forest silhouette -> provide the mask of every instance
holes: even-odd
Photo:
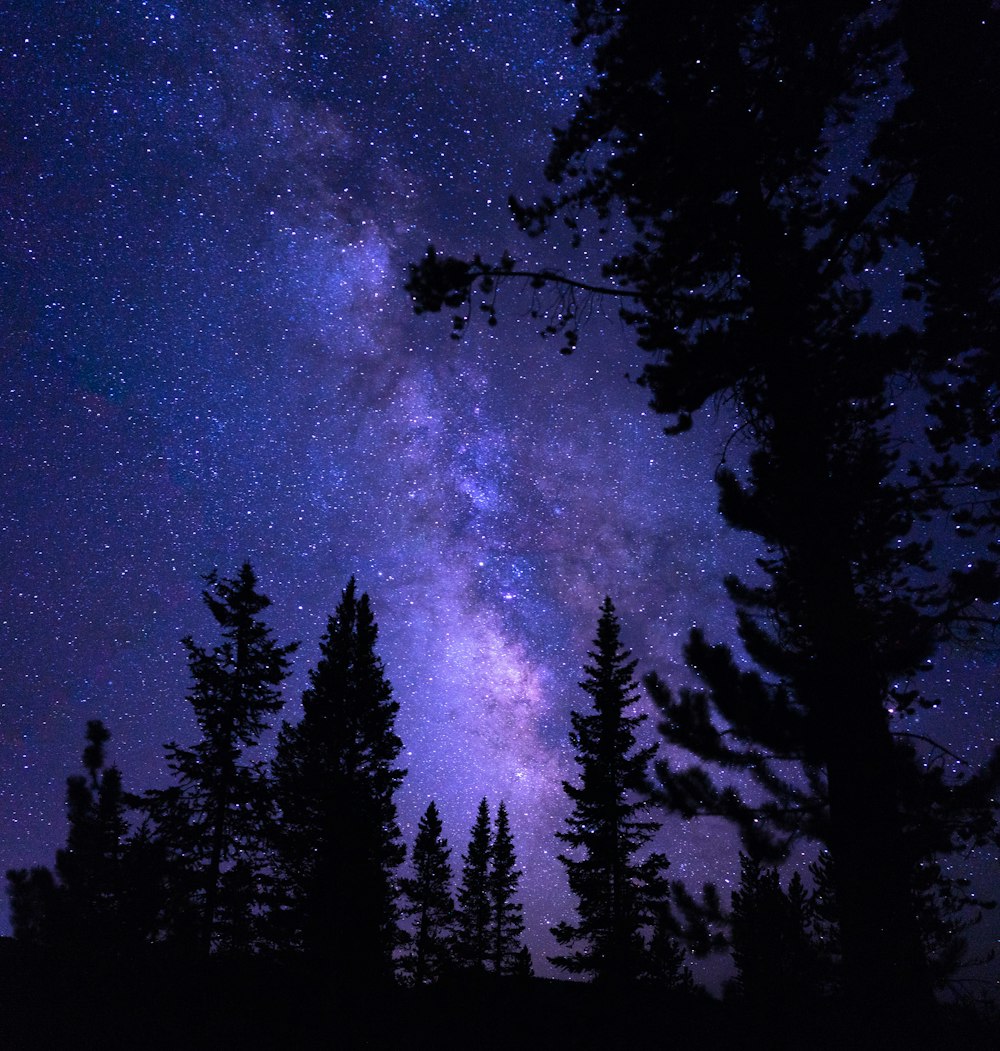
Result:
[[[942,19],[929,2],[688,3],[575,3],[574,42],[586,46],[594,75],[565,125],[557,129],[544,173],[552,191],[531,203],[509,200],[517,226],[540,243],[572,241],[581,273],[521,265],[508,250],[497,261],[428,251],[411,269],[407,286],[418,312],[452,310],[452,336],[458,340],[479,315],[496,325],[508,285],[528,283],[532,315],[568,355],[586,341],[585,318],[610,301],[649,358],[640,379],[675,440],[721,405],[738,429],[715,474],[722,516],[761,544],[757,579],[727,577],[741,653],[693,628],[684,652],[698,689],[647,678],[665,739],[697,759],[677,770],[666,754],[656,761],[655,793],[666,806],[689,817],[715,815],[737,825],[748,857],[775,864],[803,839],[823,845],[822,881],[834,906],[843,998],[860,1031],[894,1033],[896,1040],[944,1040],[933,992],[938,964],[928,955],[926,922],[962,901],[963,886],[947,879],[945,858],[997,843],[995,813],[1000,754],[995,751],[978,770],[956,770],[950,750],[917,730],[914,715],[943,701],[925,684],[936,659],[967,646],[996,644],[1000,494],[997,340],[1000,278],[994,182],[1000,167],[1000,98],[993,60],[1000,38],[996,4],[974,0]]]
[[[684,650],[695,687],[646,676],[664,750],[637,745],[637,686],[611,599],[602,605],[581,685],[587,698],[566,728],[579,776],[566,784],[568,820],[555,830],[576,912],[555,924],[553,964],[582,983],[536,979],[524,947],[516,849],[502,800],[482,801],[456,877],[436,803],[427,806],[407,859],[393,797],[403,779],[393,698],[369,601],[350,580],[324,634],[297,725],[282,724],[270,766],[248,754],[277,712],[294,645],[277,643],[262,616],[268,605],[248,562],[229,580],[211,574],[203,596],[221,635],[210,647],[185,639],[199,741],[165,746],[170,786],[133,792],[105,758],[106,728],[87,725],[82,770],[67,780],[68,836],[53,865],[7,873],[14,939],[3,944],[10,1046],[303,1045],[317,1032],[346,1046],[758,1046],[762,1047],[995,1046],[995,1025],[972,1002],[941,999],[965,958],[962,930],[989,903],[975,897],[961,863],[972,851],[996,849],[1000,750],[974,770],[916,728],[915,714],[950,700],[927,686],[935,659],[996,642],[1000,596],[1000,470],[994,453],[1000,429],[1000,267],[996,191],[1000,162],[1000,14],[991,0],[970,0],[943,12],[928,0],[799,2],[576,0],[573,39],[588,48],[594,79],[555,138],[544,174],[553,191],[531,204],[510,199],[515,223],[539,244],[568,236],[580,251],[581,275],[436,251],[411,266],[406,287],[418,312],[450,311],[458,339],[480,315],[497,325],[509,286],[527,283],[533,316],[566,354],[584,349],[587,314],[612,301],[650,359],[640,379],[674,441],[722,404],[737,422],[741,456],[724,456],[715,474],[722,516],[761,544],[757,578],[726,577],[739,643],[713,641],[695,625]],[[727,902],[711,884],[696,892],[674,878],[652,842],[663,814],[728,819],[741,836],[740,882]],[[720,1001],[695,986],[690,957],[730,950],[736,975]],[[901,321],[879,320],[886,269],[896,272]],[[803,842],[819,851],[811,872],[784,876],[780,867]]]
[[[588,703],[572,712],[567,731],[579,776],[562,784],[571,809],[557,837],[576,913],[551,929],[558,948],[550,963],[589,984],[535,978],[518,894],[522,875],[505,804],[481,800],[457,871],[433,800],[419,822],[407,865],[393,798],[406,773],[393,766],[403,746],[393,727],[399,707],[377,651],[378,628],[367,596],[350,579],[324,633],[297,723],[282,722],[271,764],[251,756],[282,704],[280,689],[297,644],[276,642],[263,614],[270,604],[248,562],[229,580],[210,573],[202,596],[220,636],[210,647],[186,637],[191,703],[202,737],[191,746],[165,745],[170,785],[130,792],[120,769],[107,763],[108,731],[98,719],[87,723],[80,772],[66,778],[67,837],[52,866],[7,871],[13,937],[2,946],[10,1046],[214,1046],[220,1041],[248,1047],[298,1046],[316,1033],[352,1046],[503,1046],[515,1039],[533,1046],[569,1040],[578,1047],[621,1047],[662,1037],[662,1012],[669,1009],[674,1038],[716,1047],[735,1038],[750,1046],[858,1046],[854,1023],[843,1024],[844,964],[837,897],[827,853],[812,869],[811,890],[796,871],[786,885],[761,852],[741,855],[741,879],[727,910],[710,884],[697,899],[679,881],[668,881],[669,860],[653,849],[660,795],[649,779],[657,745],[637,745],[639,691],[613,603],[605,598],[580,685]],[[961,960],[968,902],[937,867],[922,866],[913,891],[925,961],[944,983]],[[720,1003],[695,983],[690,964],[697,956],[731,950],[735,973]],[[937,1019],[974,1037],[988,1033],[988,1019],[969,1005],[950,1005]]]

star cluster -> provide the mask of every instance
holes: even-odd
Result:
[[[86,719],[104,718],[128,788],[164,783],[163,742],[194,740],[181,636],[214,641],[199,595],[202,574],[216,566],[226,576],[249,557],[274,604],[270,617],[279,640],[302,639],[284,713],[291,719],[326,620],[351,574],[372,597],[409,771],[399,804],[408,841],[428,800],[436,799],[457,858],[482,795],[508,801],[523,870],[526,917],[537,962],[553,948],[545,929],[569,907],[553,834],[567,808],[560,781],[574,773],[567,738],[570,709],[585,701],[577,685],[603,595],[613,596],[641,669],[683,675],[680,647],[692,624],[727,638],[733,623],[720,581],[724,572],[753,566],[750,542],[723,529],[711,481],[726,436],[724,419],[681,441],[666,440],[634,382],[642,357],[614,319],[594,319],[583,351],[566,360],[512,304],[498,329],[477,325],[456,345],[439,318],[414,318],[401,283],[429,240],[453,252],[500,250],[511,237],[506,195],[535,193],[552,126],[569,114],[587,73],[586,55],[570,47],[566,4],[552,2],[217,0],[186,6],[153,0],[75,5],[14,1],[4,19],[0,79],[4,86],[0,213],[3,222],[0,562],[0,756],[4,866],[47,863],[64,836],[63,781],[77,766]],[[733,843],[686,831],[666,846],[678,871],[699,880],[733,870]],[[986,711],[974,685],[959,712]]]

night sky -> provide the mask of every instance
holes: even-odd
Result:
[[[12,0],[0,23],[0,327],[0,862],[4,868],[49,862],[65,836],[64,777],[78,768],[86,720],[101,717],[114,735],[109,753],[134,791],[167,782],[162,743],[196,741],[182,636],[210,645],[218,638],[199,596],[206,571],[230,576],[249,558],[273,604],[268,616],[279,641],[301,640],[283,714],[291,720],[327,619],[352,573],[372,598],[409,772],[398,802],[407,843],[430,798],[437,800],[457,866],[479,798],[507,800],[523,870],[522,894],[536,967],[555,946],[546,929],[571,908],[553,834],[568,809],[559,783],[574,772],[568,745],[569,711],[587,702],[577,684],[603,596],[611,594],[640,667],[688,683],[679,648],[694,623],[717,639],[731,639],[733,618],[720,578],[753,566],[753,542],[726,529],[716,511],[712,475],[733,425],[724,418],[701,420],[691,435],[668,440],[634,381],[643,358],[613,313],[592,319],[573,358],[537,336],[526,295],[504,289],[498,328],[476,323],[459,344],[448,340],[448,318],[414,316],[401,284],[429,241],[450,254],[512,250],[518,260],[594,273],[600,261],[520,239],[507,215],[507,194],[537,195],[551,127],[568,117],[588,70],[587,55],[570,47],[568,4],[514,0],[284,3],[247,0],[70,4]],[[920,724],[971,758],[981,757],[1000,720],[996,654],[943,654],[938,674],[949,703]],[[685,829],[669,821],[663,839],[677,876],[726,879],[736,867],[736,845],[717,825]],[[894,325],[894,304],[886,291],[872,323]]]

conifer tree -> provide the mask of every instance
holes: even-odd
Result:
[[[271,603],[257,588],[257,577],[247,561],[234,579],[220,579],[214,571],[207,576],[203,600],[220,629],[222,642],[208,649],[185,637],[192,686],[189,696],[203,739],[189,749],[172,742],[166,746],[168,763],[177,783],[169,788],[147,792],[142,803],[155,822],[157,836],[170,857],[173,900],[172,933],[178,937],[186,922],[196,926],[189,931],[206,951],[216,947],[247,948],[248,931],[241,921],[234,929],[220,923],[220,917],[247,917],[255,911],[256,877],[263,865],[263,839],[270,816],[261,765],[244,761],[245,750],[256,746],[271,717],[282,705],[279,687],[288,674],[289,657],[299,644],[278,645],[260,615]]]
[[[676,693],[652,681],[668,742],[691,751],[700,764],[680,776],[663,765],[664,798],[684,814],[719,814],[739,823],[747,848],[780,857],[794,836],[816,836],[834,854],[846,985],[859,1019],[928,1018],[933,1014],[930,980],[913,905],[915,837],[904,826],[913,773],[929,766],[927,754],[901,773],[892,738],[900,719],[934,700],[913,683],[945,642],[996,626],[1000,473],[991,452],[1000,429],[995,343],[1000,262],[994,173],[1000,156],[1000,89],[990,65],[1000,46],[1000,12],[993,0],[970,0],[942,21],[927,0],[873,5],[866,0],[807,5],[791,0],[736,0],[730,3],[576,0],[574,42],[591,44],[594,78],[565,127],[558,130],[544,173],[556,189],[532,208],[511,201],[516,221],[533,236],[568,225],[575,245],[625,223],[625,233],[601,269],[601,281],[521,268],[507,252],[498,263],[428,255],[411,269],[408,287],[418,310],[457,309],[455,336],[467,325],[474,296],[493,323],[499,284],[518,275],[555,293],[547,333],[561,332],[570,353],[594,295],[616,296],[642,347],[655,355],[642,376],[671,434],[683,433],[714,404],[728,406],[746,443],[742,467],[717,472],[726,521],[760,538],[765,582],[753,588],[729,578],[742,644],[757,668],[751,671],[694,631],[685,655],[706,691]],[[983,812],[1000,772],[996,761],[962,793],[946,793],[952,810],[945,854],[983,842],[966,815]],[[887,288],[875,279],[891,251],[909,267],[891,326],[873,308]],[[760,801],[714,780],[710,766],[741,774]],[[845,151],[856,156],[853,172],[844,172]]]
[[[399,707],[376,649],[378,631],[367,594],[357,595],[355,579],[351,578],[320,642],[320,660],[309,674],[310,685],[302,697],[303,716],[299,724],[282,724],[272,772],[280,818],[275,828],[274,861],[278,890],[272,916],[277,938],[313,957],[345,980],[390,981],[393,973],[393,953],[399,939],[396,871],[405,856],[393,797],[406,772],[393,766],[403,745],[393,728]]]
[[[58,941],[59,898],[58,890],[52,870],[45,866],[32,866],[31,868],[11,869],[6,870],[7,891],[11,926],[14,938],[21,943],[47,949]]]
[[[492,910],[488,880],[492,847],[489,807],[485,796],[479,805],[475,822],[471,830],[467,851],[462,857],[463,862],[458,893],[458,911],[456,933],[456,954],[461,965],[482,972],[491,954],[490,927]]]
[[[92,943],[105,939],[111,942],[119,921],[118,914],[123,903],[122,864],[128,825],[120,771],[114,766],[106,768],[104,748],[111,736],[100,720],[91,720],[87,724],[83,761],[87,775],[73,775],[67,779],[67,811],[69,826],[66,847],[56,852],[56,871],[61,888],[62,908],[81,941]]]
[[[643,936],[655,920],[656,910],[665,907],[668,889],[664,875],[668,863],[663,855],[653,853],[640,861],[637,855],[659,828],[658,823],[643,817],[646,805],[642,796],[648,765],[656,746],[637,748],[635,732],[646,716],[625,714],[636,699],[635,662],[620,644],[620,627],[610,598],[605,598],[585,679],[580,685],[591,698],[592,708],[586,715],[573,711],[570,739],[580,771],[579,784],[564,782],[564,790],[574,805],[565,829],[556,835],[573,853],[560,856],[577,902],[578,923],[561,922],[552,933],[571,952],[550,958],[558,967],[607,983],[636,981],[647,970],[647,947]]]
[[[450,853],[436,806],[433,800],[420,820],[412,854],[413,876],[400,881],[407,902],[402,912],[413,921],[410,951],[405,962],[406,969],[417,986],[438,981],[452,967],[456,913],[451,891],[452,875],[449,861]]]
[[[512,833],[505,804],[502,800],[498,807],[487,881],[487,890],[490,916],[488,929],[490,945],[489,950],[493,973],[499,975],[513,974],[517,969],[524,927],[522,904],[515,898],[522,873],[518,868]]]
[[[695,987],[692,973],[685,963],[686,953],[678,937],[680,933],[676,919],[670,906],[655,909],[652,931],[649,938],[646,966],[642,979],[657,991],[690,991]]]
[[[741,852],[740,859],[740,883],[732,898],[732,936],[733,958],[737,972],[736,982],[742,995],[766,1016],[787,1016],[801,1012],[813,995],[818,985],[818,953],[809,935],[810,909],[808,897],[798,873],[794,873],[786,891],[782,889],[778,870],[764,866],[759,860]]]
[[[130,832],[120,770],[105,765],[105,746],[111,736],[100,720],[88,721],[82,762],[87,773],[68,776],[66,797],[68,826],[66,845],[56,852],[54,873],[43,867],[7,872],[13,926],[16,938],[68,952],[107,955],[128,951],[151,936],[156,926],[156,871],[149,863],[149,852],[142,836]]]
[[[512,972],[513,977],[521,981],[526,981],[534,977],[534,972],[532,959],[530,951],[527,946],[522,946],[516,955]]]

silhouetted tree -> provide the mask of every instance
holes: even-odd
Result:
[[[489,907],[489,951],[493,972],[499,975],[516,973],[524,927],[522,905],[515,897],[522,873],[517,867],[516,853],[505,804],[502,800],[498,807],[494,834],[490,855],[490,865],[486,883]]]
[[[11,925],[14,938],[23,943],[41,947],[50,947],[57,941],[59,933],[59,901],[58,890],[52,870],[44,866],[35,866],[28,868],[7,870],[6,875]]]
[[[467,851],[462,857],[463,863],[457,897],[458,909],[456,932],[456,954],[460,964],[482,972],[491,953],[490,934],[491,900],[488,882],[492,844],[489,809],[487,799],[483,798],[479,805],[475,822],[471,830]]]
[[[736,982],[742,996],[766,1017],[790,1019],[794,1016],[798,1018],[818,987],[817,953],[809,934],[810,914],[809,897],[797,872],[792,876],[787,892],[782,889],[778,870],[763,866],[758,859],[740,853],[740,883],[732,898],[732,936],[733,958],[737,971]]]
[[[122,881],[125,842],[129,832],[120,771],[115,767],[105,768],[104,747],[111,735],[98,719],[87,722],[83,763],[87,775],[73,775],[67,779],[67,814],[69,826],[66,846],[56,852],[56,870],[61,890],[62,908],[80,943],[95,946],[103,941],[112,944],[121,936],[120,915],[125,887]]]
[[[516,955],[512,971],[512,976],[517,979],[525,981],[534,977],[534,970],[530,951],[527,946],[522,946]]]
[[[940,856],[951,851],[932,851],[921,857],[914,854],[914,879],[906,891],[910,895],[932,981],[938,989],[959,988],[963,970],[988,962],[994,958],[995,950],[969,959],[966,932],[982,920],[984,911],[995,909],[996,901],[985,895],[977,893],[968,877],[954,873],[941,862]],[[841,981],[840,914],[833,871],[834,861],[827,850],[809,867],[813,877],[813,891],[809,903],[815,946],[824,984],[836,987]],[[931,821],[923,820],[908,829],[907,844],[919,844],[934,826],[932,813]],[[954,809],[949,809],[948,830],[952,830]],[[925,788],[928,779],[921,778]]]
[[[412,854],[413,876],[402,880],[401,885],[406,901],[403,912],[413,923],[410,951],[405,960],[405,969],[417,985],[433,983],[454,966],[454,941],[456,910],[451,890],[452,876],[449,859],[450,853],[436,806],[433,800],[420,820]]]
[[[903,736],[896,739],[896,757],[901,788],[904,842],[913,874],[911,893],[920,933],[934,985],[945,987],[967,962],[965,931],[982,920],[983,911],[997,907],[995,887],[978,892],[952,859],[965,857],[974,848],[996,841],[996,785],[1000,775],[1000,755],[970,774],[962,770],[958,779],[949,775],[955,758],[935,749],[915,747],[922,742]]]
[[[14,934],[16,938],[70,953],[111,956],[132,949],[151,937],[155,929],[158,906],[158,871],[149,863],[150,851],[142,835],[130,833],[121,775],[117,767],[105,765],[105,746],[111,736],[100,720],[88,721],[82,762],[87,773],[68,776],[66,798],[68,826],[66,846],[56,851],[55,873],[43,867],[7,872]]]
[[[676,919],[669,907],[655,909],[652,930],[649,939],[645,970],[642,979],[656,990],[689,991],[695,987],[692,973],[685,963],[687,954],[678,937],[679,931]]]
[[[297,725],[282,724],[272,770],[279,817],[275,832],[275,869],[279,891],[273,918],[283,943],[304,950],[345,979],[390,981],[393,971],[393,952],[399,940],[396,870],[406,856],[397,821],[394,794],[406,772],[393,766],[403,745],[393,729],[399,707],[376,649],[378,630],[367,593],[358,597],[352,577],[320,643],[320,661],[309,673],[310,683],[302,698],[303,717]]]
[[[874,151],[884,160],[886,177],[903,182],[910,193],[898,216],[907,242],[920,248],[903,293],[921,302],[921,379],[929,394],[930,438],[943,459],[915,467],[922,484],[932,490],[943,489],[957,495],[950,522],[961,532],[980,530],[992,539],[993,558],[1000,552],[1000,462],[993,451],[1000,426],[1000,374],[996,360],[996,335],[1000,321],[1000,242],[993,233],[998,206],[993,174],[1000,165],[1000,97],[993,59],[1000,41],[1000,14],[990,0],[965,2],[944,27],[935,26],[930,0],[908,0],[893,12],[902,54],[902,92],[892,119],[881,124]],[[973,579],[983,567],[960,560],[957,550],[954,563]]]
[[[994,181],[1000,149],[1000,90],[989,59],[1000,47],[1000,13],[992,0],[972,0],[943,25],[927,0],[878,5],[852,0],[804,7],[793,0],[736,0],[730,3],[577,0],[574,40],[590,43],[595,78],[565,128],[557,132],[545,173],[558,190],[535,207],[512,206],[521,227],[538,236],[564,220],[579,245],[595,216],[598,235],[614,244],[599,282],[524,270],[507,254],[496,264],[429,254],[412,268],[408,285],[418,309],[467,308],[476,289],[492,322],[498,283],[520,274],[557,292],[551,325],[572,351],[588,296],[615,294],[642,347],[657,355],[642,376],[671,433],[683,433],[706,405],[721,404],[735,416],[747,452],[718,471],[723,514],[764,542],[764,584],[752,587],[730,578],[743,645],[760,670],[751,672],[695,632],[685,652],[706,690],[675,694],[654,678],[649,686],[664,712],[664,735],[706,764],[682,773],[660,766],[666,800],[686,814],[722,814],[739,823],[749,849],[779,857],[798,834],[820,837],[834,854],[846,982],[859,1018],[926,1017],[931,1009],[930,981],[913,906],[913,847],[903,814],[909,776],[895,763],[891,723],[930,699],[909,686],[944,640],[996,623],[997,563],[986,548],[1000,521],[998,471],[987,450],[1000,429],[994,347],[1000,274]],[[921,301],[920,325],[879,325],[874,278],[892,251],[907,269],[905,295]],[[756,782],[754,802],[711,777],[713,764]],[[923,382],[937,427],[924,435],[924,395],[913,379]],[[974,846],[979,836],[959,814],[957,838]],[[997,766],[976,782],[979,812]],[[858,161],[844,177],[845,141]],[[906,442],[916,463],[899,460]]]
[[[176,938],[187,923],[203,948],[246,949],[250,936],[245,920],[255,912],[258,895],[256,877],[263,865],[263,839],[271,814],[260,765],[244,761],[244,750],[254,747],[283,702],[278,688],[288,674],[289,657],[299,644],[278,645],[260,615],[271,603],[257,588],[257,579],[250,564],[245,562],[234,580],[220,579],[214,571],[207,576],[203,600],[221,630],[222,642],[210,650],[184,638],[193,685],[188,696],[203,736],[197,744],[186,749],[173,742],[166,745],[168,764],[178,784],[146,793],[143,804],[155,823],[157,836],[170,857],[172,903],[171,932]]]
[[[664,874],[668,863],[661,854],[651,854],[640,862],[636,855],[660,827],[657,822],[641,817],[646,808],[646,798],[640,795],[655,746],[637,748],[635,732],[646,716],[624,714],[637,698],[633,675],[636,663],[620,643],[620,627],[610,598],[604,600],[585,679],[580,685],[591,698],[592,708],[586,715],[573,711],[570,739],[580,771],[580,784],[563,783],[564,790],[574,805],[565,830],[556,837],[581,856],[560,855],[577,902],[578,923],[562,922],[551,930],[559,943],[574,951],[550,958],[558,967],[608,983],[628,982],[640,978],[647,968],[647,950],[643,934],[654,923],[656,910],[665,906],[668,890]]]

